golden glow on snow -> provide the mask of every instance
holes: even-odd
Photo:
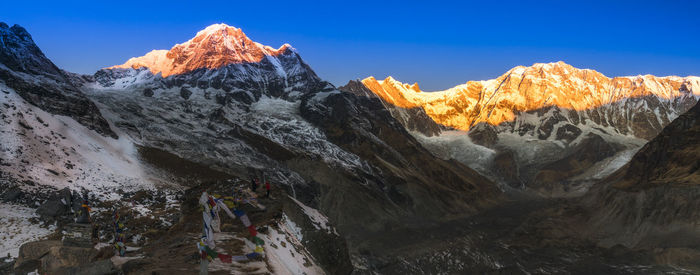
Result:
[[[147,68],[154,74],[161,73],[163,77],[185,73],[201,68],[213,69],[236,63],[254,63],[259,62],[267,56],[276,56],[286,51],[290,46],[286,44],[277,49],[262,45],[249,39],[240,29],[223,24],[214,24],[197,33],[195,37],[184,43],[176,45],[169,50],[154,50],[143,56],[129,59],[126,63],[109,68]]]
[[[652,95],[665,99],[670,99],[682,96],[690,92],[700,97],[700,77],[656,77],[651,75],[609,78],[596,71],[587,69],[578,69],[562,62],[544,64],[538,63],[530,67],[517,66],[496,79],[484,81],[471,81],[444,91],[432,92],[421,92],[417,84],[410,85],[402,83],[390,77],[380,81],[372,77],[361,80],[363,84],[388,103],[404,108],[422,107],[433,120],[440,124],[462,130],[468,130],[479,122],[484,122],[494,125],[515,120],[515,111],[530,111],[549,106],[556,106],[567,109],[586,110],[629,98],[642,97]]]

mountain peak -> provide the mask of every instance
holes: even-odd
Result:
[[[63,75],[60,70],[48,59],[34,42],[28,31],[24,28],[16,24],[11,27],[0,21],[0,63],[14,71],[37,75],[43,75],[56,80],[63,81]]]
[[[126,63],[108,68],[108,69],[119,68],[147,68],[154,74],[161,73],[162,77],[190,72],[201,68],[212,69],[220,68],[230,64],[241,63],[258,63],[268,56],[276,56],[284,53],[293,48],[287,43],[276,49],[250,40],[240,28],[236,28],[225,24],[220,23],[211,25],[200,31],[191,39],[181,44],[177,44],[169,50],[154,50],[143,56],[129,59]]]
[[[588,110],[628,99],[647,97],[654,97],[660,100],[673,100],[680,97],[700,97],[700,78],[692,77],[667,77],[643,76],[610,78],[596,71],[588,69],[579,69],[560,61],[553,63],[536,63],[531,66],[517,66],[495,79],[483,81],[471,81],[443,91],[421,93],[417,84],[409,85],[388,77],[382,81],[367,77],[362,82],[368,89],[388,103],[401,108],[423,107],[428,115],[440,124],[462,130],[468,130],[482,121],[494,125],[513,121],[516,113],[541,109],[551,106],[577,111]]]

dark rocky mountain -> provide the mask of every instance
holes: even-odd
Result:
[[[0,78],[6,86],[15,90],[25,100],[53,114],[69,116],[87,127],[96,131],[101,134],[116,138],[115,134],[110,128],[107,122],[102,116],[98,108],[78,89],[68,80],[67,76],[50,61],[35,44],[30,35],[25,29],[18,25],[10,27],[4,23],[0,22]]]
[[[700,105],[699,103],[668,125],[653,139],[639,150],[628,164],[594,187],[586,198],[587,202],[596,212],[590,221],[596,226],[595,237],[600,239],[602,244],[611,245],[618,243],[631,247],[646,248],[661,248],[683,250],[696,259],[693,263],[696,270],[700,270],[700,264],[697,260],[700,253],[697,248],[700,244],[700,228],[698,224],[700,217],[700,136]]]
[[[438,135],[443,131],[450,128],[437,123],[425,113],[424,109],[419,107],[404,108],[391,104],[387,104],[378,96],[369,89],[359,80],[351,80],[345,85],[337,88],[338,90],[354,94],[363,97],[375,98],[383,102],[384,107],[391,112],[392,116],[402,124],[406,129],[419,132],[429,137]]]
[[[346,180],[333,180],[334,184],[328,186],[328,197],[322,199],[321,209],[333,216],[337,216],[348,221],[336,223],[352,225],[347,232],[352,236],[367,230],[383,232],[388,228],[403,228],[407,219],[416,224],[427,222],[437,222],[467,216],[486,208],[499,200],[500,193],[490,181],[467,167],[455,161],[446,161],[437,159],[412,138],[400,124],[392,118],[389,111],[383,107],[378,99],[369,99],[335,91],[313,96],[302,101],[301,110],[302,116],[323,130],[328,139],[343,149],[353,153],[366,161],[371,168],[372,174],[345,175]],[[362,191],[356,190],[358,181],[363,183]],[[357,214],[348,215],[349,209]],[[390,223],[382,223],[389,218]],[[363,236],[359,241],[367,237]]]

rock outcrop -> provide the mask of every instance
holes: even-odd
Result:
[[[439,135],[444,130],[449,128],[436,122],[427,114],[423,108],[419,107],[404,107],[392,104],[384,100],[381,100],[385,108],[390,111],[393,117],[401,123],[406,129],[419,132],[427,136],[432,136]],[[354,94],[358,96],[382,99],[359,80],[351,80],[345,85],[337,88],[338,90]]]

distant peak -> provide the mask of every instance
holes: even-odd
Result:
[[[549,63],[536,63],[530,66],[517,66],[495,79],[480,81],[471,81],[443,91],[421,93],[418,84],[409,85],[398,81],[390,76],[380,82],[371,76],[361,81],[369,90],[386,102],[398,107],[405,108],[423,107],[427,114],[437,123],[458,129],[467,130],[478,123],[485,122],[494,125],[513,120],[517,112],[536,110],[550,106],[573,110],[588,110],[627,99],[651,96],[668,100],[691,95],[696,96],[700,95],[700,77],[657,77],[650,75],[630,77],[620,77],[610,78],[594,70],[577,68],[561,61]],[[481,110],[489,110],[488,115],[484,116]]]
[[[147,68],[154,74],[160,73],[164,77],[172,75],[186,73],[201,68],[214,69],[237,63],[257,63],[267,56],[275,56],[286,53],[290,49],[294,49],[287,43],[276,49],[250,40],[240,28],[236,28],[223,23],[211,25],[200,31],[191,39],[183,43],[174,45],[170,50],[154,50],[143,56],[129,59],[126,63],[108,68]]]

